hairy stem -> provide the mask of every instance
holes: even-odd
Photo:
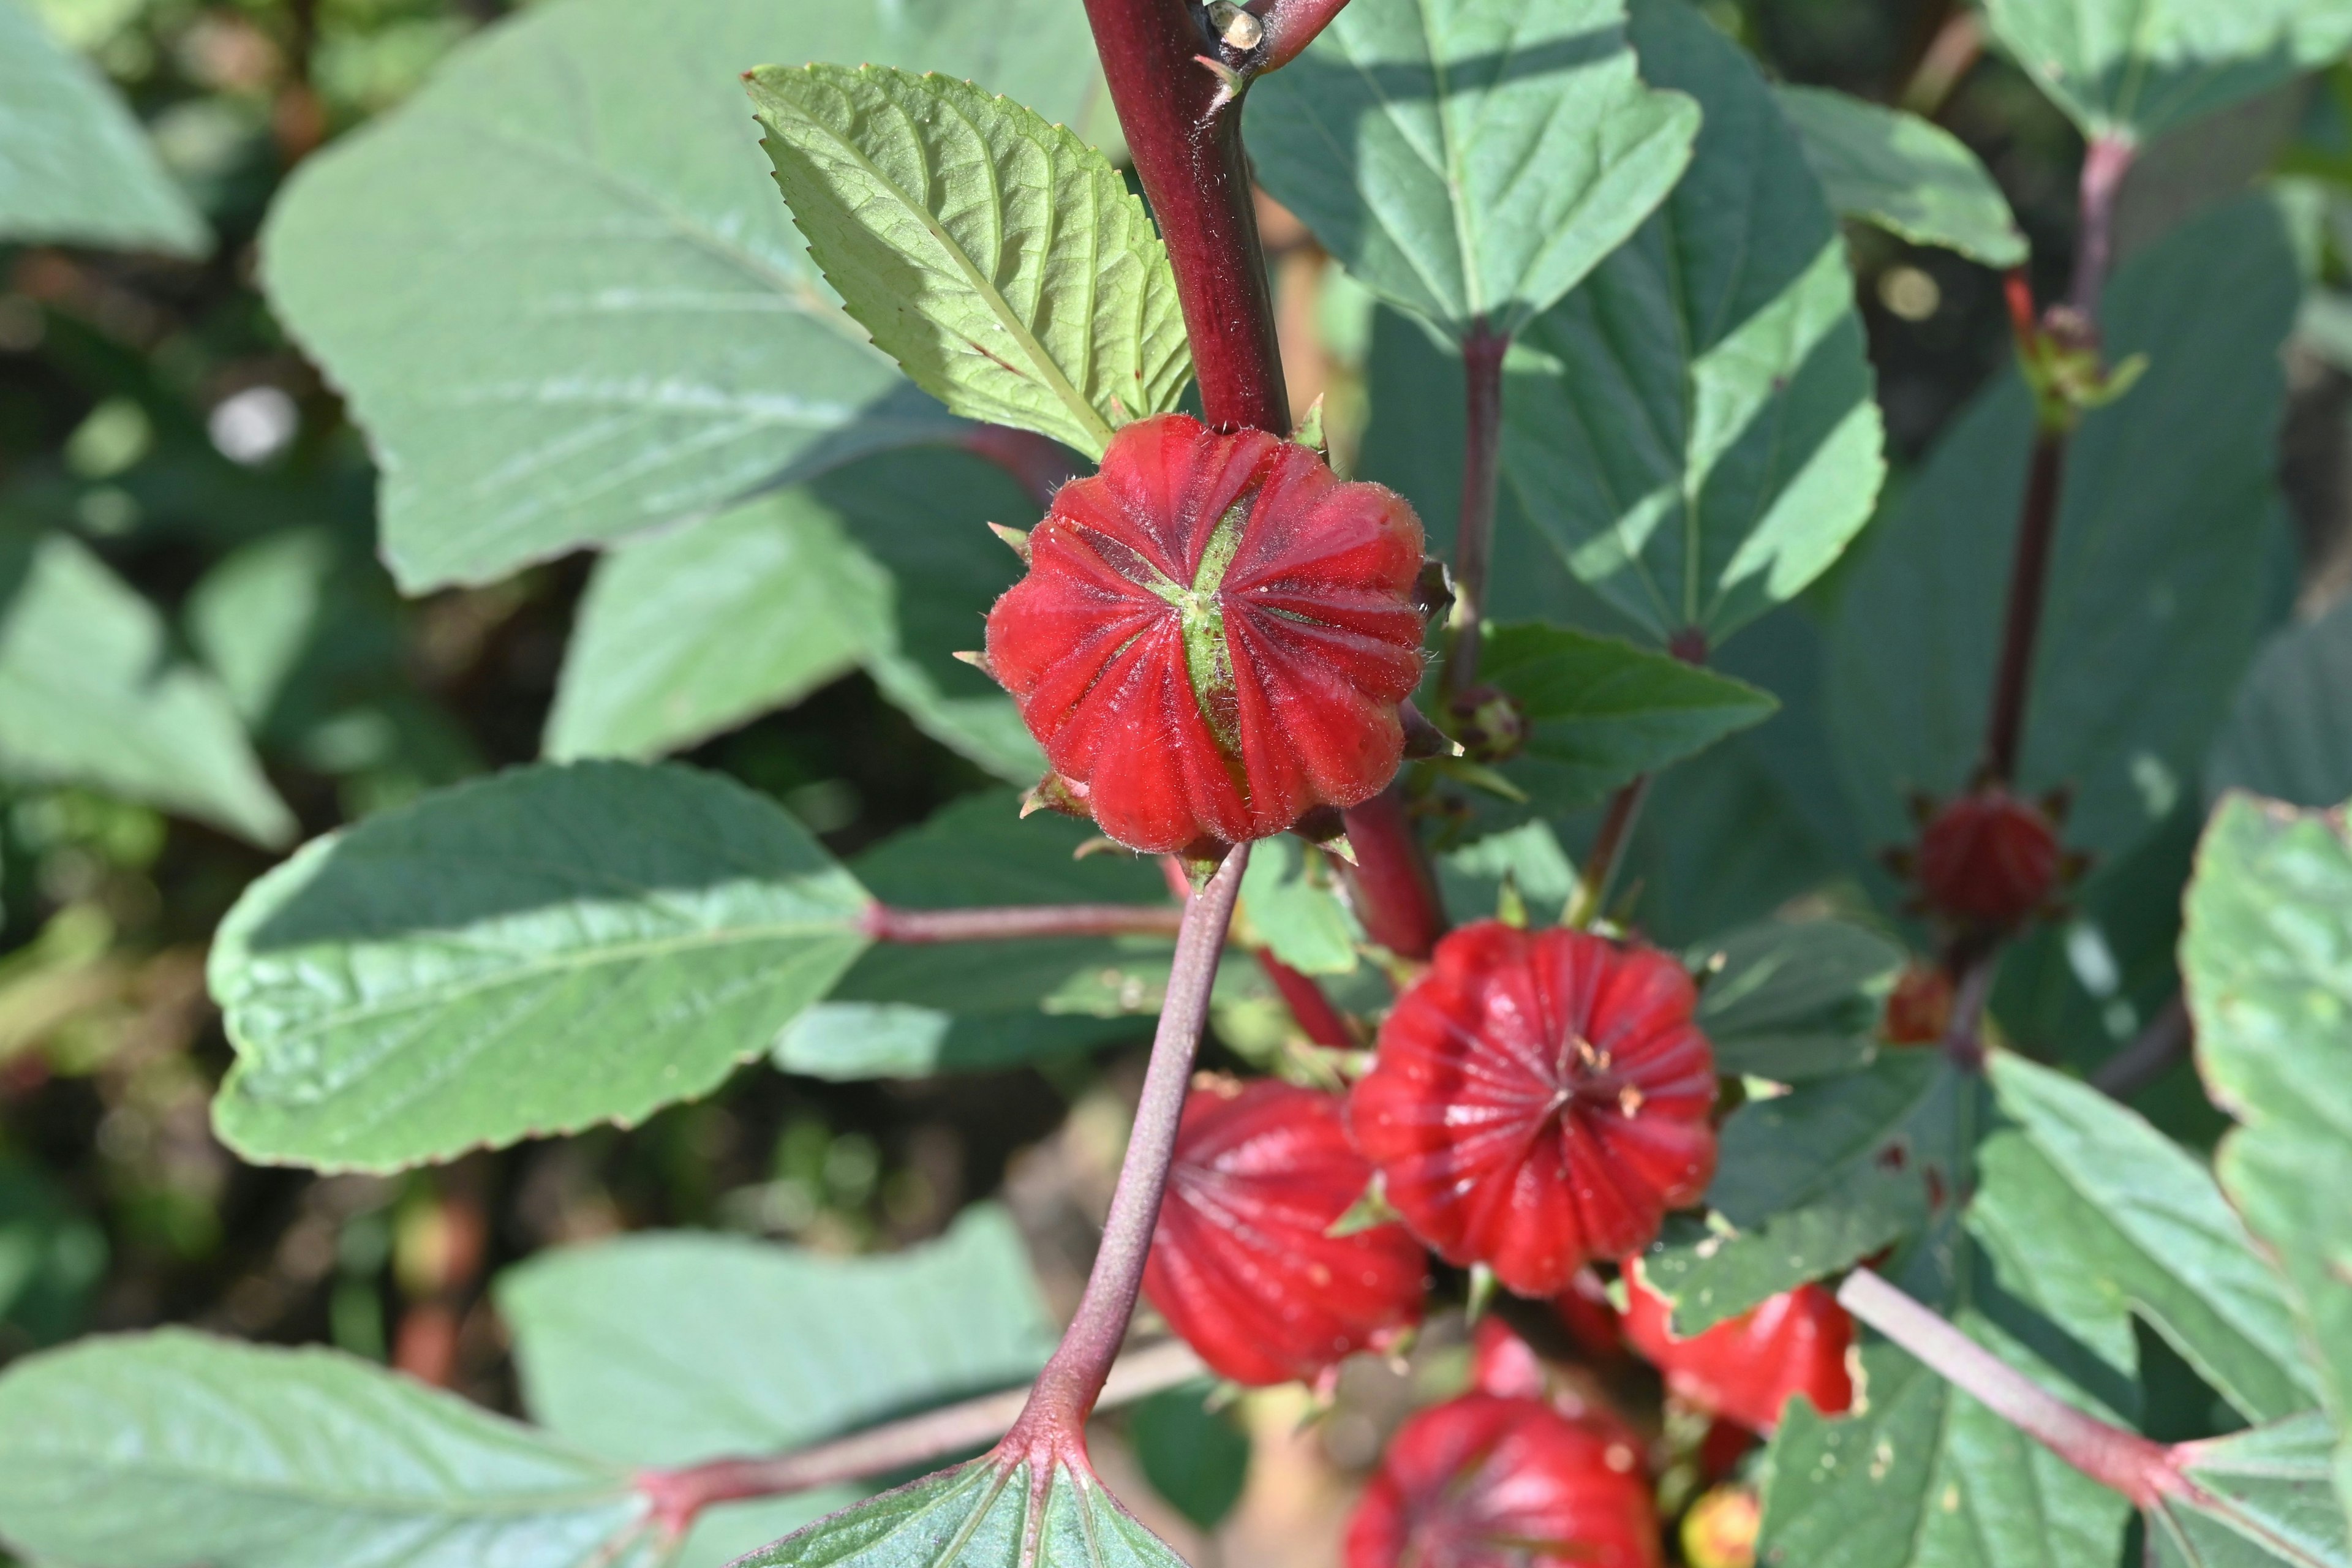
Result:
[[[1644,800],[1650,780],[1647,774],[1636,776],[1613,795],[1579,875],[1577,885],[1562,923],[1577,930],[1588,927],[1602,914],[1620,862]]]
[[[1208,29],[1205,12],[1184,0],[1087,0],[1087,8],[1111,95],[1139,179],[1169,248],[1207,420],[1220,427],[1251,426],[1286,436],[1291,428],[1270,289],[1260,244],[1240,128],[1241,106],[1206,60],[1223,60],[1223,46]]]
[[[1491,332],[1483,324],[1473,331],[1463,343],[1466,389],[1466,440],[1454,568],[1454,605],[1444,671],[1444,689],[1449,700],[1461,700],[1475,684],[1486,607],[1502,437],[1502,367],[1509,335]]]
[[[1348,0],[1276,0],[1264,11],[1267,70],[1277,68],[1293,59],[1343,10]]]
[[[860,920],[860,930],[874,941],[912,944],[997,941],[1048,937],[1178,934],[1185,911],[1174,906],[1141,904],[1072,904],[937,910],[904,909],[877,903],[868,906]]]
[[[635,1489],[650,1500],[654,1518],[672,1536],[682,1534],[706,1509],[726,1502],[787,1495],[897,1471],[979,1447],[1002,1436],[1017,1418],[1030,1396],[1027,1389],[1016,1389],[961,1403],[827,1442],[772,1457],[720,1459],[681,1468],[644,1472],[635,1479]],[[1113,1366],[1097,1407],[1114,1408],[1192,1380],[1206,1370],[1188,1345],[1171,1339],[1129,1352]]]
[[[1838,1300],[1852,1313],[2084,1475],[2145,1508],[2185,1484],[2165,1447],[2095,1418],[2058,1399],[1929,1309],[1866,1268],[1852,1273],[1838,1292]]]
[[[2018,763],[2035,649],[2059,509],[2066,441],[2063,432],[2044,429],[2037,435],[2022,505],[2005,609],[2003,629],[1979,782],[2005,784],[2013,779]]]
[[[1342,814],[1347,836],[1356,864],[1340,868],[1360,919],[1371,941],[1402,957],[1426,961],[1447,925],[1433,871],[1414,832],[1401,790],[1394,784]]]
[[[1250,850],[1244,844],[1230,851],[1215,874],[1186,907],[1140,1100],[1097,1255],[1074,1319],[1033,1389],[1005,1443],[1007,1449],[1076,1444],[1112,1368],[1132,1315],[1169,1173],[1179,1122],[1219,960]]]

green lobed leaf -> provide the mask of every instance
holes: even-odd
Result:
[[[2141,142],[2179,127],[2327,63],[2352,44],[2352,6],[2344,0],[1988,0],[1986,14],[1996,39],[2086,134]]]
[[[2130,258],[2109,284],[2102,325],[2111,358],[2147,353],[2148,370],[2118,404],[2089,415],[2070,442],[2021,750],[2019,782],[2029,792],[2072,787],[2066,841],[2106,859],[2119,858],[2192,791],[2210,739],[2252,649],[2263,608],[2265,539],[2278,521],[2274,451],[2284,384],[2278,349],[2293,320],[2297,278],[2273,209],[2260,200],[2232,204],[2189,224]],[[1927,460],[1843,589],[1829,662],[1828,695],[1836,763],[1864,833],[1878,846],[1911,839],[1910,792],[1945,795],[1961,787],[1978,760],[2032,434],[2031,400],[2012,373],[1965,411]]]
[[[883,67],[762,67],[746,79],[777,181],[814,258],[854,317],[923,389],[961,415],[1041,432],[1098,459],[1116,427],[1174,407],[1191,376],[1191,356],[1166,248],[1116,167],[1077,136],[1016,102],[962,81]]]
[[[0,0],[0,240],[81,244],[199,258],[212,247],[205,223],[157,160],[140,123],[100,73],[47,33],[33,11],[12,0]]]
[[[145,1336],[91,1339],[16,1363],[0,1380],[0,1537],[37,1558],[94,1568],[473,1568],[502,1561],[565,1568],[651,1568],[655,1556],[644,1500],[630,1489],[628,1471],[383,1369],[331,1352],[256,1348],[173,1330]]]
[[[650,757],[682,748],[771,710],[785,707],[845,672],[886,642],[891,616],[888,576],[853,544],[837,516],[803,489],[772,493],[684,530],[622,544],[600,561],[577,612],[544,741],[545,754],[558,760],[597,755]]]
[[[265,847],[282,844],[293,835],[294,820],[262,773],[234,709],[218,684],[203,671],[172,657],[165,627],[153,607],[79,542],[65,533],[0,523],[0,773],[21,781],[72,783],[205,821]]]
[[[737,1065],[766,1051],[792,1017],[823,996],[863,949],[864,890],[784,812],[730,780],[678,767],[592,763],[525,768],[437,793],[314,842],[250,887],[219,928],[208,975],[238,1059],[214,1104],[220,1136],[248,1158],[337,1169],[387,1170],[603,1121],[630,1121],[713,1088]]]
[[[2352,602],[2346,601],[2315,622],[2294,624],[2272,637],[2242,685],[2205,764],[2204,780],[2209,798],[2235,787],[2304,806],[2327,806],[2352,797],[2352,717],[2343,695],[2352,689]]]
[[[1181,1561],[1118,1503],[1089,1471],[1065,1459],[1003,1461],[992,1457],[935,1474],[840,1512],[741,1560],[734,1568],[1184,1568]]]
[[[1528,326],[1507,371],[1505,470],[1526,511],[1580,577],[1659,642],[1696,630],[1712,645],[1804,587],[1830,565],[1867,520],[1883,475],[1882,432],[1842,234],[1798,139],[1749,58],[1696,12],[1675,0],[1635,0],[1630,30],[1647,79],[1696,97],[1706,114],[1690,169],[1666,202],[1575,291]]]
[[[2137,1115],[2085,1084],[2001,1051],[1989,1064],[1997,1102],[2014,1128],[1995,1134],[1979,1152],[1983,1181],[1970,1221],[2018,1270],[2044,1280],[2048,1289],[2083,1292],[2084,1318],[2105,1310],[2127,1337],[2126,1310],[2147,1321],[2210,1384],[2252,1422],[2275,1420],[2315,1405],[2315,1383],[2301,1359],[2294,1318],[2277,1282],[2203,1164]],[[2118,1342],[2112,1360],[2130,1353]]]
[[[2181,957],[2200,1071],[2215,1101],[2239,1121],[2215,1160],[2220,1184],[2283,1276],[2339,1436],[2352,1429],[2352,1208],[2343,1198],[2352,1188],[2352,842],[2343,815],[2302,812],[2234,793],[2223,798],[2209,826],[2188,895]],[[2347,1503],[2352,1505],[2352,1440],[2337,1447],[2337,1479]]]
[[[499,1278],[497,1300],[511,1332],[527,1408],[559,1436],[600,1458],[635,1466],[681,1466],[724,1457],[788,1450],[942,1403],[1020,1384],[1034,1374],[1055,1345],[1056,1328],[1041,1305],[1020,1235],[1001,1208],[967,1208],[944,1237],[895,1255],[842,1259],[749,1239],[684,1232],[644,1235],[542,1254]],[[782,1500],[716,1510],[702,1520],[680,1552],[679,1568],[712,1568],[856,1500],[857,1490],[838,1486]]]
[[[1695,970],[1722,961],[1701,994],[1696,1020],[1713,1047],[1718,1073],[1792,1083],[1859,1068],[1874,1057],[1885,1000],[1906,960],[1906,949],[1886,935],[1836,920],[1771,921],[1699,945],[1687,955]]]
[[[1352,973],[1358,965],[1357,945],[1366,940],[1360,921],[1336,889],[1334,870],[1322,854],[1291,837],[1264,839],[1255,849],[1244,877],[1241,898],[1249,930],[1284,963],[1307,974],[1336,975]]]
[[[2271,1426],[2187,1445],[2185,1473],[2193,1489],[2168,1494],[2149,1513],[2150,1563],[2156,1568],[2343,1568],[2352,1562],[2352,1532],[2347,1532],[2345,1510],[2329,1484],[2329,1449],[2334,1436],[2325,1417],[2314,1412]]]
[[[1538,623],[1493,627],[1481,658],[1480,677],[1517,700],[1528,728],[1526,749],[1501,770],[1547,815],[1593,803],[1635,777],[1700,752],[1717,740],[1765,720],[1776,706],[1769,695],[1742,682],[1621,640]]]
[[[1991,268],[2005,268],[2023,263],[2030,249],[1999,186],[1974,153],[1959,139],[1924,118],[1830,89],[1786,86],[1774,89],[1776,100],[1801,139],[1805,157],[1821,182],[1831,205],[1842,215],[1875,225],[1913,244],[1947,247]]]
[[[492,580],[527,563],[720,508],[756,489],[879,447],[940,437],[954,422],[907,385],[827,289],[768,182],[739,77],[763,58],[878,59],[977,77],[1053,117],[1109,128],[1097,68],[1077,0],[1015,0],[984,8],[951,0],[563,0],[535,7],[460,48],[410,102],[306,162],[276,204],[262,239],[265,280],[278,314],[346,395],[379,456],[385,555],[406,589]]]
[[[1145,1478],[1162,1499],[1199,1530],[1211,1531],[1229,1515],[1244,1490],[1252,1451],[1251,1438],[1230,1407],[1212,1408],[1219,1385],[1205,1380],[1160,1392],[1129,1408],[1125,1428]]]
[[[1421,317],[1457,342],[1477,330],[1512,335],[1573,288],[1656,206],[1687,165],[1699,113],[1688,98],[1644,88],[1623,35],[1623,0],[1352,0],[1303,56],[1252,90],[1249,139],[1256,169],[1272,195],[1301,217],[1355,279],[1383,299]]]

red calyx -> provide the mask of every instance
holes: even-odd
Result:
[[[1014,697],[1066,792],[1114,839],[1141,852],[1193,852],[1284,832],[1317,805],[1351,806],[1380,791],[1399,768],[1403,743],[1397,708],[1419,682],[1423,620],[1412,595],[1423,559],[1420,521],[1403,499],[1375,484],[1340,482],[1314,450],[1252,428],[1226,435],[1172,413],[1130,424],[1113,437],[1097,475],[1065,485],[1028,543],[1030,572],[992,607],[987,626],[988,667]]]
[[[1662,1561],[1656,1520],[1636,1453],[1622,1441],[1570,1420],[1539,1400],[1473,1394],[1418,1412],[1399,1428],[1349,1525],[1345,1560],[1348,1568],[1654,1568]]]
[[[2057,830],[2044,810],[1995,785],[1948,802],[1926,825],[1916,851],[1916,872],[1924,902],[1934,912],[1999,930],[2015,926],[2046,905],[2059,880],[2063,861]]]
[[[1218,1373],[1244,1384],[1260,1385],[1315,1378],[1357,1350],[1385,1348],[1420,1319],[1427,1283],[1426,1254],[1402,1226],[1391,1223],[1334,1237],[1326,1233],[1363,1195],[1373,1173],[1347,1140],[1339,1097],[1271,1079],[1194,1089],[1182,1113],[1167,1190],[1142,1288],[1153,1305]]]
[[[1697,1200],[1713,1173],[1717,1141],[1708,1116],[1717,1092],[1711,1048],[1691,1020],[1696,994],[1683,966],[1656,951],[1570,930],[1528,931],[1491,920],[1461,928],[1437,943],[1431,968],[1402,994],[1380,1031],[1375,1066],[1352,1089],[1349,1120],[1358,1145],[1385,1176],[1385,1195],[1414,1233],[1455,1265],[1487,1264],[1501,1283],[1524,1297],[1561,1293],[1585,1262],[1640,1249],[1656,1237],[1664,1212]]]
[[[1775,1296],[1748,1311],[1685,1340],[1671,1335],[1668,1303],[1644,1286],[1630,1258],[1622,1269],[1629,1302],[1622,1320],[1627,1340],[1664,1374],[1669,1390],[1691,1404],[1764,1435],[1772,1432],[1789,1398],[1803,1393],[1823,1415],[1840,1415],[1851,1407],[1853,1391],[1847,1357],[1853,1342],[1853,1321],[1826,1288],[1811,1284]]]

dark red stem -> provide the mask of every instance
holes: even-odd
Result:
[[[1454,602],[1444,685],[1448,699],[1461,700],[1475,683],[1485,616],[1502,438],[1502,369],[1509,335],[1489,331],[1482,323],[1472,331],[1463,344],[1466,390],[1466,442],[1454,566]]]
[[[1587,927],[1601,915],[1620,862],[1646,795],[1650,775],[1638,775],[1612,795],[1579,875],[1578,885],[1563,923],[1573,927]]]
[[[1339,1012],[1312,978],[1280,961],[1270,950],[1261,949],[1256,955],[1260,967],[1276,988],[1303,1032],[1313,1044],[1331,1049],[1351,1049],[1357,1044]]]
[[[1128,1331],[1167,1181],[1176,1134],[1220,957],[1250,851],[1245,844],[1230,850],[1218,870],[1186,906],[1140,1100],[1098,1251],[1078,1308],[1003,1446],[1007,1453],[1049,1447],[1060,1452],[1077,1443]]]
[[[1203,11],[1182,0],[1087,0],[1087,8],[1111,95],[1138,174],[1169,249],[1208,422],[1222,427],[1253,426],[1287,437],[1291,427],[1270,288],[1263,259],[1240,124],[1241,107],[1205,60],[1223,58]]]
[[[2086,1476],[2146,1509],[2186,1484],[2165,1447],[2102,1421],[2060,1401],[1941,1317],[1869,1269],[1856,1269],[1839,1290],[1837,1299],[1850,1312]]]
[[[2130,142],[2106,137],[2095,137],[2088,143],[2080,177],[2078,247],[2067,302],[2088,321],[2095,322],[2103,295],[2104,283],[2113,265],[2116,210],[2121,187],[2137,152]]]
[[[1356,864],[1340,868],[1358,915],[1370,940],[1402,957],[1426,961],[1447,925],[1433,872],[1415,834],[1402,792],[1393,783],[1381,793],[1343,813],[1346,834]]]
[[[2063,432],[2045,430],[2037,433],[2022,505],[2005,610],[2003,631],[1979,783],[2006,784],[2014,778],[2019,758],[2032,666],[2060,503],[2066,438]]]
[[[1262,14],[1265,26],[1265,71],[1277,68],[1297,57],[1345,6],[1348,0],[1276,0]]]
[[[878,904],[869,905],[860,920],[861,931],[874,941],[913,944],[996,941],[1049,937],[1177,934],[1185,913],[1180,907],[1144,904],[1076,904],[932,910],[906,909]]]
[[[2193,1025],[2183,996],[2176,994],[2134,1039],[2100,1065],[2088,1079],[2092,1085],[2116,1100],[2128,1100],[2158,1080],[2186,1055],[2194,1044]]]

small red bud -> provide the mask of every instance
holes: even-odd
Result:
[[[1673,1337],[1666,1300],[1646,1289],[1629,1258],[1622,1271],[1629,1299],[1622,1323],[1629,1342],[1664,1374],[1669,1389],[1688,1403],[1765,1435],[1772,1432],[1789,1398],[1803,1393],[1823,1415],[1842,1415],[1852,1405],[1853,1390],[1846,1356],[1853,1342],[1853,1321],[1827,1289],[1814,1283],[1773,1297],[1748,1311],[1685,1340]]]
[[[1557,1296],[1587,1261],[1640,1249],[1656,1237],[1664,1212],[1697,1200],[1714,1170],[1717,1141],[1708,1116],[1717,1092],[1711,1047],[1691,1020],[1697,994],[1684,966],[1659,952],[1565,929],[1528,931],[1487,920],[1458,929],[1437,943],[1431,966],[1401,997],[1381,1028],[1374,1068],[1353,1088],[1349,1120],[1359,1146],[1384,1175],[1386,1195],[1410,1228],[1455,1265],[1488,1264],[1501,1283],[1523,1297]]]
[[[1253,429],[1223,435],[1173,413],[1129,424],[1111,439],[1097,475],[1062,486],[1045,520],[1028,535],[1030,572],[998,601],[987,619],[988,657],[1065,785],[1110,837],[1139,851],[1166,854],[1282,833],[1316,805],[1352,806],[1381,790],[1398,770],[1403,742],[1397,708],[1420,680],[1423,619],[1412,598],[1423,558],[1421,523],[1403,499],[1377,484],[1340,482],[1315,450]]]
[[[2046,904],[2059,879],[2062,855],[2057,832],[2042,809],[1996,786],[1948,801],[1924,827],[1914,864],[1925,903],[1935,913],[1998,929],[2013,927]]]
[[[1402,1227],[1391,1222],[1334,1237],[1328,1232],[1366,1192],[1372,1170],[1347,1141],[1339,1096],[1262,1079],[1242,1086],[1227,1082],[1193,1089],[1182,1112],[1170,1179],[1142,1286],[1153,1305],[1217,1373],[1247,1385],[1314,1378],[1353,1352],[1385,1348],[1420,1318],[1427,1283],[1427,1257]]]
[[[1568,1418],[1540,1400],[1473,1394],[1420,1411],[1401,1426],[1348,1526],[1345,1568],[1656,1568],[1662,1560],[1657,1523],[1637,1452],[1621,1438]]]
[[[1887,1043],[1897,1045],[1927,1045],[1941,1043],[1948,1029],[1955,999],[1955,988],[1950,974],[1939,964],[1915,962],[1905,968],[1885,999],[1880,1034]]]

